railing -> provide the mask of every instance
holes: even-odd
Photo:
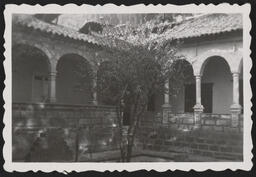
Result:
[[[13,109],[18,108],[24,109],[22,108],[27,108],[27,106],[33,106],[34,108],[41,109],[53,108],[58,109],[58,108],[61,109],[94,109],[115,109],[115,106],[103,105],[97,105],[79,104],[75,104],[69,105],[71,104],[54,103],[45,103],[23,102],[16,102],[12,104]]]

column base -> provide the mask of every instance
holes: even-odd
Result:
[[[193,107],[194,111],[194,125],[195,123],[194,128],[198,128],[201,127],[201,114],[202,114],[204,109],[203,105],[199,104],[197,104]]]
[[[49,98],[48,101],[50,103],[56,103],[56,98]]]
[[[162,109],[166,109],[171,110],[171,105],[167,103],[166,103],[162,105]]]
[[[241,112],[242,108],[241,105],[237,104],[233,104],[233,106],[232,104],[230,108],[231,116],[231,126],[234,127],[238,127],[239,125],[239,119]]]
[[[94,105],[98,105],[98,102],[95,100],[93,100],[92,103]]]
[[[232,106],[231,104],[230,111],[232,113],[236,113],[240,114],[242,109],[241,105],[239,104],[233,104]]]
[[[204,109],[203,105],[199,104],[197,104],[193,107],[194,111],[195,112],[202,113]]]

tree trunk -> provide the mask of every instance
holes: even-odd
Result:
[[[146,106],[144,105],[142,105],[142,107],[140,111],[139,112],[135,112],[135,117],[134,122],[131,133],[131,136],[128,137],[130,137],[130,141],[129,145],[131,146],[128,146],[128,157],[129,161],[130,161],[132,154],[132,149],[134,145],[134,140],[136,135],[137,127],[138,129],[138,124],[143,113],[144,113]]]
[[[126,161],[126,162],[130,162],[132,155],[133,141],[132,140],[134,135],[128,135],[127,139],[128,138],[127,150]]]
[[[122,117],[120,108],[121,106],[119,105],[116,110],[117,112],[117,116],[118,116],[117,118],[119,130],[119,144],[120,154],[120,158],[121,162],[124,162],[125,160],[125,152],[124,154],[125,150],[124,152],[125,149],[123,141],[123,135],[122,128],[123,130],[122,121]]]

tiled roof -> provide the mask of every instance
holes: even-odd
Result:
[[[156,41],[157,40],[162,41],[176,39],[184,39],[216,34],[222,33],[239,30],[242,30],[243,25],[242,22],[242,14],[207,14],[199,17],[194,18],[183,21],[173,26],[168,28],[165,32],[159,35],[152,40]],[[82,41],[102,46],[106,46],[110,47],[115,46],[107,37],[96,35],[91,35],[82,33],[67,27],[62,26],[48,23],[43,21],[36,18],[32,15],[22,14],[17,15],[13,15],[13,23],[44,32],[70,38],[76,40]],[[118,42],[123,44],[127,43],[126,41],[118,40]]]
[[[17,25],[21,25],[29,28],[33,28],[35,30],[39,30],[43,32],[50,33],[52,34],[70,38],[76,40],[83,41],[88,43],[92,43],[98,45],[107,45],[105,41],[105,40],[102,39],[102,37],[95,36],[84,34],[70,28],[65,27],[58,25],[51,24],[38,19],[31,15],[24,14],[21,14],[17,15],[13,15],[13,23]]]
[[[242,15],[240,14],[208,14],[186,20],[181,22],[182,23],[177,24],[172,28],[168,30],[164,33],[159,36],[158,39],[163,38],[164,40],[175,39],[182,39],[198,37],[228,32],[239,30],[242,30],[243,26],[242,19]]]

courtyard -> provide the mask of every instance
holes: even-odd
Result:
[[[18,162],[121,162],[122,153],[129,154],[129,162],[192,162],[243,161],[243,35],[242,14],[169,14],[83,14],[79,15],[55,14],[14,14],[12,20],[12,143],[13,161]],[[157,51],[162,49],[161,42],[173,48],[177,48],[177,53],[168,55],[174,57],[168,69],[168,76],[164,82],[159,82],[162,88],[155,91],[146,98],[146,105],[138,121],[132,116],[137,104],[131,104],[129,96],[122,98],[123,103],[118,104],[114,101],[116,90],[115,84],[105,85],[100,82],[107,77],[114,69],[113,61],[121,61],[119,55],[128,61],[121,66],[143,68],[136,73],[147,75],[141,81],[147,80],[150,74],[144,65],[132,64],[129,58],[129,49],[134,50],[131,56],[135,57],[141,46],[156,46]],[[120,152],[120,148],[127,145],[131,141],[132,152]],[[120,74],[129,74],[130,70],[126,69]],[[110,79],[109,83],[116,83],[115,79]],[[156,58],[153,54],[149,52],[149,57]],[[154,69],[159,67],[148,65]]]

